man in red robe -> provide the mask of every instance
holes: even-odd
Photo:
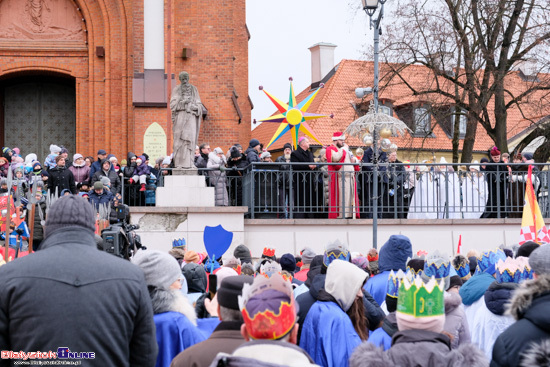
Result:
[[[352,154],[345,142],[345,135],[341,132],[335,132],[332,138],[333,144],[326,149],[326,157],[328,163],[342,163],[339,165],[328,165],[329,179],[329,218],[359,218],[359,209],[356,185],[355,170],[353,165],[341,165],[344,163],[356,163],[356,159]]]

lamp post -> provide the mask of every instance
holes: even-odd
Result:
[[[369,17],[371,29],[374,26],[374,85],[373,90],[374,112],[378,114],[379,71],[379,38],[381,31],[380,24],[384,14],[384,4],[386,0],[362,0],[363,9]],[[376,125],[373,134],[373,166],[374,164],[373,174],[373,247],[377,249],[377,233],[378,199],[378,146],[377,142],[378,138]],[[373,16],[379,6],[380,3],[380,10],[377,17],[373,20]]]

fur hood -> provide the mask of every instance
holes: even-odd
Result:
[[[181,292],[180,290],[167,290],[155,287],[149,287],[149,291],[152,302],[153,310],[155,315],[166,312],[178,312],[186,316],[191,323],[196,326],[197,324],[197,317],[194,309],[185,296]]]
[[[543,340],[539,343],[534,342],[530,344],[528,349],[522,354],[523,358],[520,365],[522,367],[550,366],[550,339],[545,339],[547,340]]]
[[[511,301],[507,308],[507,314],[512,315],[517,320],[523,318],[526,312],[531,306],[534,299],[545,294],[550,293],[550,275],[542,275],[534,279],[525,281],[515,292],[511,299]]]
[[[449,350],[447,346],[444,346],[445,353],[440,353],[434,349],[435,343],[408,343],[410,349],[408,354],[421,364],[413,364],[432,367],[447,366],[452,367],[457,366],[480,367],[486,367],[489,365],[484,355],[478,348],[471,344],[463,344],[454,350]],[[406,365],[399,362],[404,362],[400,355],[404,355],[405,350],[395,350],[393,345],[387,352],[369,342],[364,342],[355,349],[350,359],[349,364],[350,367],[362,367],[366,365],[374,367],[392,367],[398,365]],[[414,358],[415,354],[418,358]]]

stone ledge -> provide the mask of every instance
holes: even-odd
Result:
[[[378,226],[389,225],[492,225],[521,224],[521,218],[506,218],[500,219],[492,218],[490,219],[439,219],[435,220],[431,219],[378,219]],[[338,226],[345,225],[356,226],[365,225],[372,226],[373,219],[244,219],[244,225],[270,225],[274,226],[283,225],[301,225]],[[550,221],[545,218],[545,222]]]
[[[130,207],[130,214],[156,214],[175,213],[179,214],[194,213],[221,213],[240,213],[244,214],[248,211],[248,207],[224,207],[220,206],[216,207],[154,207]]]

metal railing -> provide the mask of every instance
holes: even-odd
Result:
[[[486,164],[485,169],[473,164],[420,164],[380,163],[376,172],[372,164],[343,164],[311,163],[311,167],[302,163],[255,163],[244,169],[199,169],[200,174],[205,175],[208,185],[216,188],[216,206],[248,206],[248,218],[373,218],[373,202],[377,201],[377,217],[400,219],[461,219],[521,217],[523,212],[525,185],[528,165]],[[154,205],[154,191],[157,186],[163,186],[164,174],[148,182],[145,193],[139,191],[140,186],[124,180],[123,191],[124,202],[131,206]],[[550,217],[550,201],[548,195],[550,173],[545,164],[534,164],[533,182],[543,217]],[[378,190],[377,198],[373,197],[375,184]],[[471,167],[480,171],[470,171]]]

